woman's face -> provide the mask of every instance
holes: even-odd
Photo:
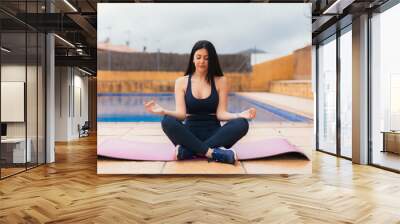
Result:
[[[197,72],[207,72],[208,70],[208,52],[206,49],[202,48],[203,49],[196,50],[194,55],[193,62],[195,66]]]

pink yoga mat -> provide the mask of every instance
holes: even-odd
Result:
[[[117,139],[109,139],[100,144],[97,149],[97,155],[121,159],[155,161],[170,161],[175,160],[175,148],[172,143],[154,143]],[[257,140],[249,142],[239,142],[232,147],[236,152],[239,160],[263,158],[288,153],[298,153],[309,159],[303,150],[289,143],[286,139],[280,138],[272,138],[270,139]]]

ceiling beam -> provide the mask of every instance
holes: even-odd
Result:
[[[342,14],[345,8],[346,8],[354,2],[356,0],[336,0],[326,8],[323,12],[323,14]]]
[[[97,30],[88,22],[86,18],[79,14],[74,14],[76,13],[66,15],[78,25],[82,28],[83,31],[87,34],[89,38],[86,38],[86,41],[92,46],[96,46],[97,43],[96,42]]]
[[[87,67],[93,69],[91,70],[96,70],[97,68],[97,59],[96,57],[86,56],[55,56],[55,65],[58,66],[70,66],[75,67],[73,66]]]

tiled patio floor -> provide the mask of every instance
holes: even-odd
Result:
[[[181,161],[165,162],[133,161],[114,160],[108,159],[99,159],[97,165],[97,170],[99,174],[292,174],[311,173],[312,166],[312,162],[296,156],[287,155],[277,156],[266,159],[262,159],[242,161],[238,162],[235,166],[231,165],[212,162],[208,162],[204,160]],[[313,123],[279,122],[250,122],[250,126],[248,134],[239,141],[245,142],[260,139],[279,137],[286,138],[289,142],[302,149],[311,159],[314,145],[313,130]],[[154,141],[172,144],[162,131],[160,123],[148,122],[130,122],[118,123],[104,122],[98,124],[98,145],[107,139],[124,139],[154,142]]]

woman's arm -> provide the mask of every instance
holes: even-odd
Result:
[[[217,119],[221,121],[234,119],[239,118],[252,119],[256,117],[256,109],[254,108],[250,108],[239,113],[231,113],[227,111],[227,105],[229,89],[227,79],[224,77],[220,77],[218,81],[218,87],[217,87],[219,95],[219,102],[217,110]]]
[[[162,114],[172,116],[178,119],[179,120],[184,120],[186,117],[186,110],[185,97],[184,99],[185,92],[186,76],[178,78],[175,82],[175,91],[174,89],[175,95],[175,99],[176,107],[175,111],[168,110],[164,110],[164,113]]]
[[[219,102],[217,110],[217,119],[221,121],[231,120],[234,119],[239,118],[239,114],[237,113],[231,113],[227,111],[227,103],[229,90],[227,78],[223,76],[221,77],[220,77],[216,83],[218,83],[217,86],[219,97]]]
[[[161,115],[167,115],[172,116],[178,119],[179,120],[184,120],[186,117],[186,109],[184,95],[184,89],[183,87],[185,83],[185,77],[180,77],[182,78],[178,78],[175,82],[175,93],[176,109],[175,111],[171,111],[164,108],[157,103],[156,104],[155,100],[145,101],[144,104],[145,107],[148,112]]]

